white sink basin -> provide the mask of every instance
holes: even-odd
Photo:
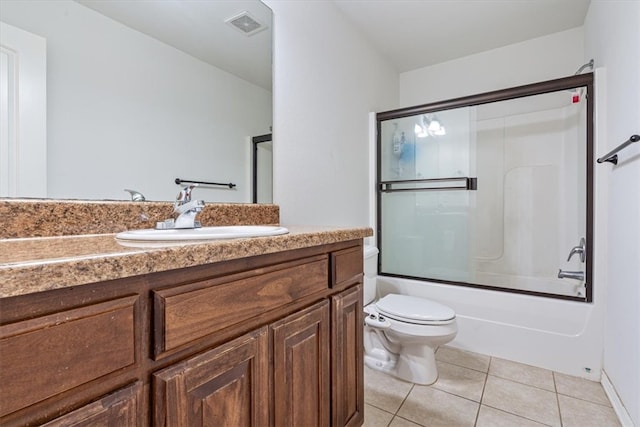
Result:
[[[226,226],[204,227],[193,229],[150,229],[132,230],[116,234],[116,239],[122,243],[151,242],[171,242],[171,243],[204,241],[226,239],[272,236],[286,234],[289,232],[287,228],[276,226],[261,226],[248,225],[244,226]]]

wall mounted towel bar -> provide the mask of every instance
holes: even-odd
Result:
[[[617,153],[631,144],[640,140],[640,135],[635,134],[631,136],[628,140],[621,144],[613,150],[605,155],[598,159],[597,158],[597,163],[610,162],[617,166],[618,161],[618,157],[616,153]]]
[[[179,185],[184,184],[193,184],[209,186],[222,186],[227,187],[231,189],[237,186],[233,183],[223,183],[207,182],[203,181],[185,180],[179,178],[175,178],[175,183]]]

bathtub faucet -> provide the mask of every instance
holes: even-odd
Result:
[[[584,281],[584,272],[582,271],[564,271],[560,269],[557,277],[561,279],[566,278],[576,279],[582,281]]]

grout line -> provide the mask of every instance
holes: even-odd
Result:
[[[397,418],[411,423],[417,425],[421,427],[426,427],[426,425],[400,416],[399,415],[395,415],[392,419],[389,425]]]
[[[394,413],[375,405],[367,402],[365,400],[365,405],[368,405],[375,408],[380,410],[393,416],[395,415]]]
[[[493,358],[491,357],[490,356],[489,364],[485,378],[480,398],[480,400],[474,423],[474,426],[476,426],[478,422],[479,414],[480,411],[483,404],[484,395],[489,375],[488,373],[490,369],[491,363]]]
[[[554,390],[550,390],[546,388],[539,387],[539,386],[528,383],[522,382],[516,379],[502,376],[493,374],[490,374],[490,375],[500,379],[510,381],[515,383],[518,384],[534,388],[538,390],[545,391],[551,393],[557,393],[555,386],[555,380],[554,383]]]
[[[552,375],[554,386],[556,401],[558,411],[560,426],[562,427],[563,425],[562,416],[562,412],[559,401],[556,379],[556,373],[552,370]]]
[[[541,421],[537,420],[505,410],[505,409],[498,408],[490,405],[484,404],[483,405],[500,412],[513,416],[542,425],[552,427],[552,426]]]
[[[412,385],[408,392],[403,399],[397,410],[395,411],[394,416],[394,417],[398,414],[399,410],[400,410],[410,394],[413,390],[416,384],[415,383],[411,383]]]
[[[609,404],[601,403],[588,400],[584,398],[574,396],[569,394],[563,393],[556,393],[560,396],[561,394],[562,396],[581,401],[587,403],[600,406],[606,408],[611,408],[613,407]]]

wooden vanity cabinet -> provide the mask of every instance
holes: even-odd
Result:
[[[269,348],[267,327],[263,328],[153,374],[154,392],[154,425],[199,427],[208,426],[232,426],[267,425],[269,414]]]
[[[364,419],[362,332],[362,241],[354,240],[126,279],[77,287],[73,292],[60,290],[0,300],[0,425],[148,426],[360,426]],[[43,355],[37,352],[38,343],[46,343]],[[29,306],[29,315],[21,314]]]

